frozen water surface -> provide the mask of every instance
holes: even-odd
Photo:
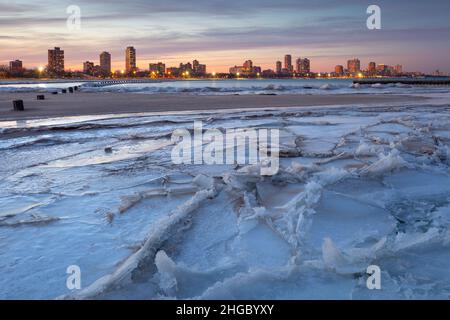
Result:
[[[191,298],[196,299],[411,299],[449,299],[450,293],[450,106],[379,107],[361,108],[355,107],[276,110],[154,115],[150,114],[79,117],[1,123],[0,150],[0,298],[159,299]],[[194,120],[202,120],[205,128],[281,128],[281,169],[274,177],[263,177],[249,167],[226,165],[173,165],[170,156],[173,146],[169,137],[176,128],[192,128]],[[382,272],[382,291],[369,291],[365,285],[367,267],[372,264],[380,265]],[[81,266],[83,290],[69,291],[66,287],[66,268],[71,265]]]

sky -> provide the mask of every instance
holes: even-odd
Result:
[[[80,70],[84,61],[98,62],[101,51],[109,51],[112,55],[114,71],[124,69],[124,51],[127,46],[133,46],[137,49],[138,68],[147,69],[150,62],[164,61],[168,67],[197,59],[208,65],[208,72],[226,72],[230,66],[240,65],[249,58],[257,65],[274,69],[276,60],[282,61],[285,54],[291,54],[294,60],[299,57],[309,57],[314,72],[327,72],[333,70],[335,65],[345,65],[347,60],[356,57],[360,58],[363,66],[372,61],[391,65],[402,64],[406,71],[432,72],[437,69],[444,72],[450,71],[450,0],[409,1],[405,0],[317,0],[311,1],[295,0],[71,0],[18,0],[12,1],[0,0],[0,64],[8,64],[9,60],[21,59],[27,69],[47,65],[47,49],[58,46],[65,50],[66,69]],[[366,25],[368,5],[377,4],[381,9],[381,30],[369,30]],[[68,29],[66,22],[69,16],[66,8],[71,5],[77,5],[81,11],[80,30]]]

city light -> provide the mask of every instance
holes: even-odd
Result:
[[[91,61],[87,61],[83,63],[83,71],[76,71],[64,70],[64,50],[56,46],[54,50],[49,50],[49,58],[47,67],[41,66],[34,70],[41,76],[44,72],[52,77],[68,76],[72,73],[77,75],[81,73],[91,76],[100,77],[114,77],[120,74],[123,76],[163,78],[165,77],[194,78],[202,78],[206,76],[216,78],[218,73],[214,71],[210,73],[206,72],[207,68],[206,64],[202,64],[196,59],[192,62],[180,63],[179,66],[166,68],[165,62],[150,63],[148,69],[140,69],[137,64],[136,55],[136,49],[133,47],[127,47],[125,60],[126,66],[125,70],[116,71],[111,75],[111,54],[105,51],[100,54],[100,64],[98,65]],[[283,66],[282,61],[276,61],[274,68],[263,69],[261,66],[255,66],[252,60],[248,59],[241,65],[235,65],[229,68],[228,76],[236,78],[265,78],[266,76],[270,78],[302,77],[311,78],[341,78],[390,77],[405,76],[412,73],[407,73],[403,72],[403,66],[399,64],[395,65],[377,64],[373,61],[368,63],[368,67],[366,69],[362,67],[361,62],[357,57],[347,61],[347,65],[335,65],[333,72],[322,72],[318,73],[312,72],[310,68],[312,62],[307,58],[299,58],[295,60],[295,65],[292,61],[292,55],[286,54]],[[15,66],[16,70],[21,70],[22,62],[21,60],[10,61],[11,66]],[[413,75],[424,75],[418,72]]]

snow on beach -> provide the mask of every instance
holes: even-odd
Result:
[[[264,111],[245,111],[164,115],[134,115],[90,118],[26,123],[4,127],[0,141],[0,264],[0,298],[157,299],[411,299],[449,299],[450,290],[450,106],[375,107],[307,108]],[[281,133],[280,171],[273,177],[263,177],[251,167],[226,165],[174,165],[171,160],[171,133],[178,128],[192,128],[194,120],[202,121],[206,128],[279,128]],[[382,290],[372,292],[366,288],[366,267],[375,264],[382,269]],[[66,288],[66,268],[71,265],[79,265],[82,277],[82,290],[70,291]]]

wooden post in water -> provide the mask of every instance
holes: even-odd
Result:
[[[13,110],[16,111],[24,111],[24,105],[23,100],[14,100],[13,103]]]

